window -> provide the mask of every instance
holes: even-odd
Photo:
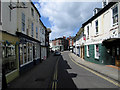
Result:
[[[99,59],[99,46],[97,45],[95,45],[95,58],[98,59]]]
[[[31,35],[33,38],[34,34],[34,24],[32,22],[31,27]]]
[[[31,14],[34,18],[34,11],[32,7],[31,10]]]
[[[44,34],[44,29],[42,29],[42,34]]]
[[[25,31],[25,15],[26,14],[22,13],[22,31]]]
[[[87,39],[89,39],[89,26],[87,26]]]
[[[1,21],[1,0],[0,1],[0,26],[2,24]]]
[[[24,63],[27,63],[27,48],[26,44],[23,44],[24,54]]]
[[[32,61],[33,57],[32,56],[32,44],[30,43],[28,43],[28,61]]]
[[[117,23],[118,21],[118,5],[115,5],[112,10],[113,15],[112,19],[113,17],[113,24]]]
[[[36,20],[38,23],[38,14],[36,12]]]
[[[5,69],[5,74],[9,73],[14,70],[17,69],[16,63],[17,65],[16,60],[16,46],[11,44],[7,45],[9,44],[3,44],[2,47],[3,52],[2,53],[2,60],[4,61],[2,61],[4,69]]]
[[[24,64],[23,63],[23,46],[24,45],[20,44],[20,65]]]
[[[96,34],[98,34],[98,21],[99,20],[95,21],[95,24]]]
[[[25,6],[27,4],[24,2],[22,2],[22,5]]]
[[[38,38],[38,28],[36,26],[36,38]]]
[[[87,57],[89,57],[89,44],[87,47]]]

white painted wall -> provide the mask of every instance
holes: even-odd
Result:
[[[7,0],[7,2],[3,2],[2,0],[2,9],[1,7],[2,11],[2,27],[4,31],[8,31],[7,32],[12,34],[15,35],[17,28],[17,9],[15,9],[11,10],[11,22],[10,19],[10,10],[9,6],[10,4],[10,0]],[[12,2],[12,4],[17,4],[14,2]]]
[[[91,27],[90,28],[90,32],[89,33],[90,39],[86,40],[85,45],[94,44],[103,43],[101,42],[105,39],[112,38],[119,38],[118,33],[118,29],[119,28],[115,29],[114,28],[118,27],[118,25],[113,26],[112,19],[112,6],[111,8],[95,19],[90,23],[87,24],[84,28],[84,32],[86,35],[87,38],[87,26]],[[97,19],[98,21],[98,35],[96,35],[95,22]],[[111,31],[112,28],[113,30]]]

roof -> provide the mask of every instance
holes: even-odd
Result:
[[[38,10],[35,6],[31,0],[32,7],[33,6],[37,12],[39,16],[40,18],[41,16]]]
[[[89,20],[82,24],[82,25],[84,28],[86,24],[87,26],[87,24],[92,22],[92,21],[98,17],[110,8],[115,4],[118,2],[111,2],[102,9],[95,15],[89,19]]]

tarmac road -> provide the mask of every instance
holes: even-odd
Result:
[[[105,89],[110,90],[118,90],[118,87],[115,85],[111,83],[96,75],[75,64],[71,59],[68,54],[70,53],[66,51],[62,53],[60,59],[59,59],[56,71],[57,72],[56,75],[57,73],[56,77],[57,76],[56,80],[57,79],[55,84],[55,86],[53,82],[53,88],[57,88],[57,89],[61,88],[78,89],[83,89],[88,90],[86,89],[93,90],[107,90]]]

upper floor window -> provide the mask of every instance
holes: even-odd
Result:
[[[42,34],[44,34],[44,29],[42,29]]]
[[[87,26],[87,39],[89,39],[89,26]]]
[[[95,23],[96,34],[98,34],[98,20],[96,20]]]
[[[34,34],[34,24],[32,22],[31,27],[31,35],[33,38]]]
[[[22,5],[25,6],[27,4],[24,2],[22,2]]]
[[[115,5],[112,9],[112,14],[113,18],[112,16],[113,20],[113,24],[117,23],[118,21],[118,5]]]
[[[2,24],[1,21],[1,0],[0,1],[0,26]]]
[[[36,26],[36,38],[38,38],[38,28]]]
[[[38,14],[36,12],[36,20],[38,23]]]
[[[31,14],[34,18],[34,11],[32,7],[31,10]]]
[[[26,14],[22,13],[22,31],[25,31],[25,15]]]

